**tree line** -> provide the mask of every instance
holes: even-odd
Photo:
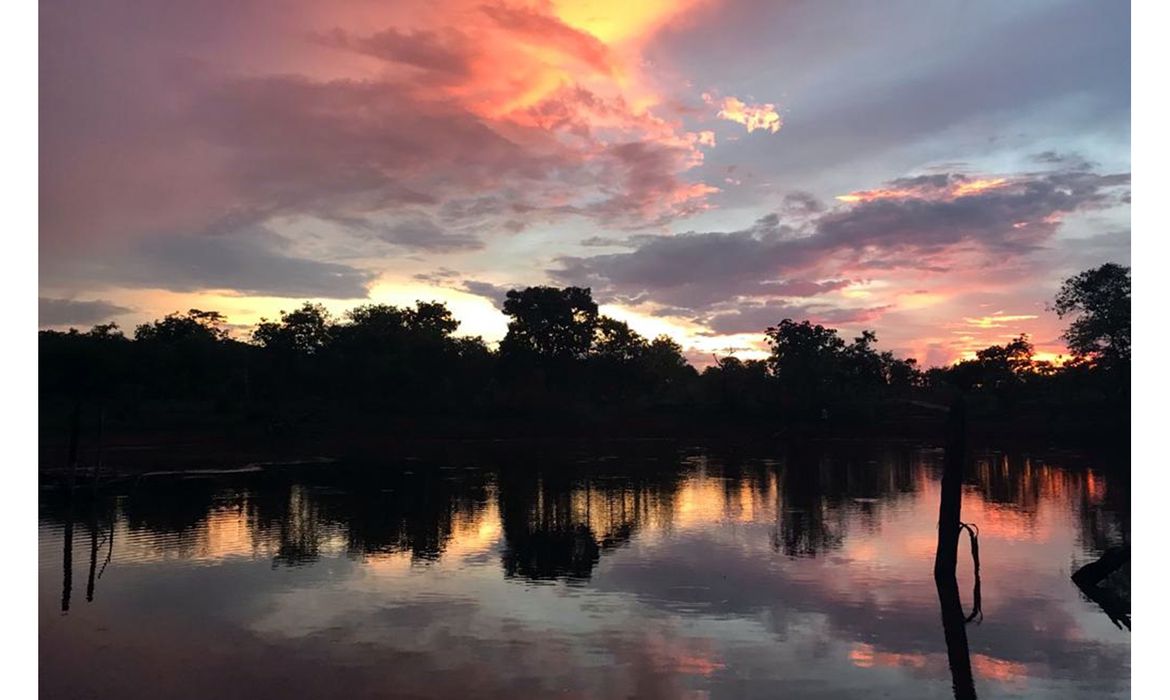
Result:
[[[97,404],[127,422],[173,412],[238,421],[265,420],[293,410],[321,414],[492,416],[547,417],[551,415],[591,417],[642,414],[713,416],[745,421],[853,423],[912,416],[915,406],[930,406],[961,392],[985,416],[1088,422],[1102,416],[1128,423],[1130,340],[1130,270],[1108,263],[1066,280],[1050,308],[1070,323],[1065,334],[1072,360],[1059,366],[1035,360],[1032,342],[1025,336],[978,351],[975,358],[941,368],[922,369],[915,360],[877,349],[877,335],[868,329],[849,341],[831,327],[785,318],[763,332],[770,354],[763,360],[718,359],[700,372],[688,363],[679,344],[666,335],[646,339],[623,322],[600,314],[589,288],[537,286],[508,292],[502,310],[509,319],[507,335],[494,350],[481,338],[456,335],[460,324],[443,303],[417,302],[412,308],[368,303],[334,318],[322,305],[310,303],[258,324],[246,341],[230,337],[222,313],[193,309],[140,325],[128,336],[112,322],[81,331],[40,331],[40,384],[42,414],[80,403]]]

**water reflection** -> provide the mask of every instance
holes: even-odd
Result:
[[[772,696],[780,686],[797,695],[935,697],[951,689],[952,632],[962,629],[966,670],[987,697],[1018,692],[1093,697],[1128,694],[1129,642],[1069,581],[1070,570],[1129,540],[1128,481],[1102,464],[984,452],[972,459],[962,494],[963,521],[979,524],[985,622],[966,629],[959,585],[971,592],[971,565],[961,563],[954,589],[932,580],[942,452],[893,448],[795,445],[765,457],[707,450],[590,458],[524,454],[485,455],[476,464],[383,464],[141,483],[96,497],[42,500],[42,599],[62,603],[42,612],[42,681],[49,696],[85,696],[96,673],[130,696],[235,694],[265,697],[273,675],[295,688],[313,688],[307,668],[334,668],[346,681],[320,688],[322,696],[375,696],[386,689],[426,697],[461,696],[473,679],[484,695],[549,695],[570,687],[583,696]],[[87,604],[71,604],[75,520],[86,523]],[[190,650],[219,638],[249,663]],[[144,655],[162,669],[135,687],[134,659]],[[940,603],[947,647],[938,636]],[[149,640],[132,631],[150,625]],[[447,674],[424,683],[421,673]]]

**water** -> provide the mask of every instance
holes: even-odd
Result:
[[[942,698],[954,693],[933,573],[941,451],[871,447],[778,449],[772,457],[659,447],[612,451],[602,456],[535,446],[495,446],[458,459],[269,469],[230,476],[148,479],[95,500],[42,498],[40,528],[40,680],[43,697],[174,698],[560,697],[589,698],[859,697]],[[1125,697],[1129,695],[1130,637],[1069,581],[1070,572],[1129,537],[1126,469],[1065,456],[984,453],[973,457],[961,515],[980,529],[982,617],[965,626],[978,697]],[[972,608],[973,566],[963,539],[958,577],[964,608]]]

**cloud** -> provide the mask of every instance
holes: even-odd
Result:
[[[1129,183],[1129,174],[1099,174],[1077,171],[989,176],[949,173],[896,179],[792,225],[774,214],[763,217],[745,230],[646,237],[630,251],[590,256],[564,256],[550,273],[557,281],[592,286],[598,295],[688,309],[699,318],[725,304],[821,294],[845,288],[847,279],[897,270],[944,271],[962,260],[965,266],[1000,263],[1036,251],[1051,240],[1064,216],[1118,205],[1117,190]],[[744,326],[734,314],[718,317],[724,329]]]
[[[224,232],[306,215],[352,225],[373,224],[407,206],[439,219],[450,202],[493,201],[496,210],[464,213],[482,230],[522,231],[530,220],[583,216],[634,228],[696,213],[717,189],[682,176],[701,161],[700,146],[712,144],[711,133],[691,133],[672,115],[648,77],[629,32],[653,32],[687,9],[683,6],[631,14],[627,23],[594,25],[589,15],[550,5],[517,6],[444,0],[431,9],[406,3],[373,25],[357,3],[340,3],[324,13],[316,3],[249,9],[234,5],[168,12],[115,3],[98,10],[46,11],[41,19],[45,42],[42,102],[42,238],[46,248],[68,256],[72,241],[97,246],[106,239]],[[447,248],[472,247],[472,241],[446,238]],[[424,240],[417,232],[401,235],[412,244]],[[605,42],[622,36],[622,52]],[[265,40],[265,52],[253,51],[259,36]]]
[[[365,298],[376,275],[347,265],[298,257],[283,252],[288,246],[288,240],[261,227],[230,236],[184,235],[144,239],[120,256],[111,256],[96,262],[88,271],[93,277],[118,286],[156,288],[179,292],[211,290],[229,290],[243,294],[276,297],[350,299]]]
[[[1011,327],[1020,321],[1036,319],[1039,316],[1032,314],[1005,314],[1001,311],[998,311],[993,314],[975,318],[969,317],[964,317],[963,322],[967,325],[975,328],[986,329]]]
[[[464,80],[471,74],[474,50],[472,40],[465,34],[451,27],[440,30],[417,30],[404,31],[391,27],[366,36],[358,35],[339,28],[316,35],[315,39],[323,45],[355,52],[393,63],[401,64],[427,71],[428,79],[450,81]]]
[[[719,312],[703,318],[704,324],[715,334],[737,334],[746,333],[761,334],[769,327],[786,318],[810,321],[831,326],[835,324],[859,324],[868,323],[878,318],[891,307],[887,305],[863,308],[840,308],[822,304],[790,304],[784,301],[771,300],[761,303],[750,303],[738,305],[734,310]]]
[[[60,326],[73,324],[88,325],[108,320],[113,317],[132,312],[134,310],[105,300],[79,300],[39,297],[39,322],[41,326]]]
[[[708,104],[719,108],[716,114],[718,118],[742,124],[749,133],[758,130],[776,133],[781,129],[783,122],[774,105],[770,103],[750,105],[734,97],[730,96],[719,99],[708,93],[703,93],[702,98]]]
[[[602,74],[613,74],[616,69],[608,46],[592,34],[575,29],[556,17],[531,8],[510,7],[503,5],[483,5],[481,10],[496,23],[522,41],[538,47],[562,52],[583,62]]]
[[[779,302],[867,309],[898,302],[908,283],[928,290],[932,313],[975,318],[997,308],[1032,314],[1037,306],[997,299],[987,308],[948,306],[954,287],[991,280],[1022,300],[1061,270],[1129,255],[1126,236],[1092,242],[1089,234],[1128,229],[1125,212],[1083,216],[1117,201],[1098,173],[1128,169],[1129,6],[1073,3],[971,6],[955,26],[952,8],[924,12],[912,2],[875,9],[767,2],[624,3],[452,0],[225,3],[66,2],[48,3],[41,11],[41,271],[47,296],[97,298],[95,288],[157,281],[194,288],[244,277],[178,270],[175,277],[131,268],[212,238],[241,238],[248,253],[339,266],[332,270],[298,268],[295,284],[250,274],[259,289],[332,287],[330,294],[353,294],[370,278],[359,262],[407,277],[460,252],[485,248],[476,268],[489,279],[516,279],[537,260],[558,259],[556,279],[592,285],[598,297],[694,319],[736,311],[728,305]],[[991,164],[1022,163],[1045,173],[978,172]],[[692,215],[703,219],[697,233],[674,235]],[[898,321],[929,328],[925,313]],[[897,42],[873,27],[896,24]],[[922,173],[942,179],[891,178],[890,174]],[[258,244],[257,228],[281,238]],[[866,279],[875,285],[818,286]],[[520,233],[519,246],[500,240]]]
[[[522,288],[527,285],[514,284],[510,285],[501,285],[480,280],[468,279],[462,279],[462,274],[457,271],[444,268],[439,268],[438,270],[414,275],[415,279],[435,285],[468,293],[488,299],[494,304],[501,307],[508,291]]]
[[[657,143],[648,141],[633,141],[607,146],[602,157],[602,178],[612,186],[605,188],[613,193],[601,200],[581,207],[578,211],[598,218],[603,224],[634,225],[641,223],[660,225],[669,220],[699,212],[706,208],[705,196],[718,192],[718,188],[702,183],[687,183],[675,173],[687,169],[697,153],[689,146]]]
[[[383,241],[408,249],[436,252],[482,249],[484,245],[480,239],[471,233],[456,231],[446,231],[427,217],[415,217],[375,228],[375,235]]]
[[[799,191],[786,194],[783,200],[783,211],[787,217],[795,217],[813,215],[824,211],[825,206],[820,200],[810,193]]]
[[[1098,167],[1098,164],[1088,160],[1082,155],[1078,153],[1066,153],[1049,150],[1032,155],[1032,160],[1038,163],[1057,166],[1070,170],[1082,170],[1087,171]]]
[[[854,194],[853,205],[828,212],[816,221],[816,236],[807,240],[811,247],[824,251],[847,247],[855,249],[877,248],[877,260],[907,248],[919,257],[962,243],[970,243],[990,253],[1012,253],[1031,249],[1051,237],[1064,215],[1117,205],[1116,188],[1129,184],[1129,173],[1103,175],[1073,171],[1005,177],[973,177],[961,174],[943,174],[893,180],[879,190]]]
[[[748,0],[722,4],[703,18],[702,31],[663,35],[657,53],[697,84],[721,87],[742,96],[751,92],[783,104],[783,133],[774,138],[721,139],[721,157],[761,171],[782,191],[793,188],[838,188],[914,169],[926,161],[965,160],[981,164],[1012,162],[1035,150],[1079,151],[1114,168],[1124,168],[1129,156],[1130,86],[1130,10],[1128,5],[1073,2],[939,6],[926,13],[913,2],[898,1],[868,8],[836,3],[790,3]],[[771,192],[738,192],[740,202],[764,207]],[[873,31],[889,22],[890,33]]]
[[[501,308],[508,292],[514,289],[519,289],[523,287],[519,285],[505,286],[482,281],[472,280],[465,280],[462,284],[462,289],[468,292],[488,299]]]

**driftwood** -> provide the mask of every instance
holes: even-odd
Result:
[[[1130,563],[1130,550],[1128,546],[1111,548],[1105,551],[1099,559],[1080,568],[1071,577],[1073,581],[1086,596],[1098,604],[1118,628],[1131,629],[1130,606],[1114,587],[1107,584],[1110,576]]]

